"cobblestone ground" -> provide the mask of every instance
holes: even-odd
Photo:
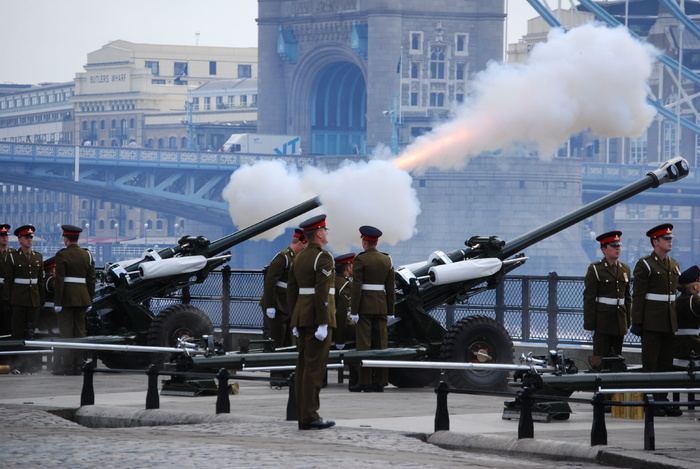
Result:
[[[26,410],[15,407],[0,407],[0,421],[4,422],[0,443],[0,467],[7,469],[24,468],[114,469],[163,467],[167,465],[200,469],[236,467],[275,468],[385,468],[390,465],[405,468],[494,468],[513,467],[526,468],[577,467],[601,467],[594,464],[518,458],[445,450],[423,442],[418,438],[397,432],[337,427],[326,431],[298,431],[296,423],[282,422],[233,424],[227,423],[108,429],[90,429],[46,412]]]

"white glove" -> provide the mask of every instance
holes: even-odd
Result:
[[[292,332],[293,336],[298,337],[299,337],[299,333],[297,327],[293,327],[293,331]]]
[[[56,313],[60,312],[62,310],[62,306],[54,306],[54,309]]]
[[[351,314],[350,317],[353,321],[357,323],[358,321],[359,323],[359,315],[355,315]]]
[[[86,310],[86,312],[87,312],[91,311],[92,307],[93,306],[88,306]]]
[[[336,344],[336,348],[339,350],[343,350],[345,346],[344,342],[343,344]]]
[[[266,314],[270,319],[274,319],[276,314],[276,309],[274,308],[267,308],[266,310]]]
[[[395,316],[394,315],[391,315],[387,316],[387,319],[390,320],[394,320],[395,318]]]
[[[315,337],[320,341],[322,341],[326,339],[328,332],[328,325],[319,325],[316,332],[315,333]]]

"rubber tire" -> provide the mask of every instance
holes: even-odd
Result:
[[[476,363],[480,361],[473,355],[479,350],[485,350],[492,359],[491,363],[514,364],[514,348],[512,340],[506,330],[500,323],[486,316],[467,316],[456,323],[445,333],[440,352],[440,360],[447,362],[471,362]],[[455,388],[482,391],[509,391],[508,382],[511,371],[493,370],[480,371],[466,370],[446,370],[445,376],[449,385]]]
[[[177,304],[164,309],[157,314],[149,329],[146,343],[151,346],[168,347],[177,347],[177,338],[187,336],[198,339],[205,335],[213,335],[213,325],[208,316],[200,309],[190,305],[182,304]],[[167,353],[152,353],[150,362],[160,367],[170,355]]]

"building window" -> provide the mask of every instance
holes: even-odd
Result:
[[[433,107],[444,107],[444,93],[440,92],[434,92],[430,94],[430,106]]]
[[[464,97],[463,93],[457,93],[456,96],[456,102],[460,104],[462,104],[464,101]]]
[[[185,62],[174,62],[174,76],[178,78],[182,77],[187,75],[187,63]]]
[[[419,79],[420,77],[420,62],[411,62],[411,78],[414,79]]]
[[[199,110],[199,99],[198,97],[194,97],[192,101],[193,110]]]
[[[204,97],[204,110],[210,110],[211,108],[211,98],[209,97]]]
[[[468,42],[469,38],[468,34],[457,34],[455,38],[455,55],[467,55],[468,47]]]
[[[630,164],[641,164],[646,163],[647,159],[647,135],[645,131],[641,137],[635,138],[630,139]]]
[[[446,47],[443,45],[431,45],[430,68],[430,78],[433,79],[444,80],[445,78]]]
[[[464,80],[465,78],[465,64],[457,64],[456,69],[456,79],[459,80]]]
[[[235,104],[235,96],[231,95],[227,97],[227,103],[229,108],[232,108]]]
[[[243,106],[247,106],[247,95],[241,95],[240,98],[240,105]]]
[[[225,107],[223,101],[223,96],[217,96],[216,99],[216,108],[219,109],[225,109]]]
[[[152,79],[152,84],[160,85],[164,85],[166,84],[166,80],[164,79]]]
[[[676,148],[676,123],[672,122],[664,121],[663,136],[663,161],[671,158],[674,156]]]
[[[411,92],[410,97],[410,105],[413,106],[418,106],[419,98],[419,93],[417,92]]]
[[[159,62],[157,61],[146,61],[145,63],[145,67],[151,70],[153,76],[158,76],[160,75],[159,68]]]
[[[212,75],[216,75],[217,73],[217,62],[215,61],[210,61],[209,64],[209,74]]]
[[[413,51],[421,51],[422,49],[422,43],[423,33],[421,32],[413,32],[411,33],[410,34],[410,50]]]
[[[238,78],[251,78],[252,76],[252,66],[250,65],[243,65],[239,64],[238,67]]]
[[[172,135],[169,139],[168,148],[171,149],[177,149],[177,138],[173,136]]]

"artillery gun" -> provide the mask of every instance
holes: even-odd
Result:
[[[514,364],[514,348],[512,340],[503,325],[491,318],[483,316],[471,316],[461,319],[447,330],[428,313],[441,305],[461,302],[482,291],[496,288],[506,274],[524,263],[527,259],[520,251],[614,205],[648,189],[681,179],[689,173],[688,163],[682,158],[678,157],[668,161],[638,181],[630,184],[549,223],[507,242],[495,236],[486,237],[474,236],[465,241],[465,247],[448,253],[434,251],[426,262],[414,264],[396,269],[395,285],[397,291],[395,309],[396,322],[389,327],[389,348],[385,350],[355,351],[354,350],[330,351],[329,364],[356,364],[364,360],[437,361],[444,362]],[[222,355],[193,357],[190,364],[199,370],[240,369],[251,367],[290,366],[295,364],[296,352],[286,349],[268,353],[253,353],[231,352]],[[509,370],[495,366],[491,369],[468,370],[450,369],[445,371],[447,380],[455,387],[482,390],[507,389]],[[419,387],[427,385],[437,377],[437,371],[428,369],[389,368],[389,381],[397,387]]]
[[[249,227],[214,241],[209,240],[202,236],[184,236],[178,241],[178,245],[157,251],[150,249],[140,258],[106,265],[100,272],[91,310],[87,319],[87,341],[95,342],[98,336],[111,336],[100,341],[143,345],[176,347],[178,339],[189,338],[196,339],[213,334],[213,326],[208,316],[200,309],[188,304],[177,304],[166,308],[155,315],[148,307],[150,298],[163,297],[189,286],[204,282],[212,270],[226,263],[230,256],[229,249],[266,231],[295,218],[319,206],[320,202],[316,197]],[[162,360],[162,354],[154,356],[148,353],[128,354],[107,351],[99,353],[99,357],[106,366],[113,368],[139,368],[147,366],[155,359]]]

